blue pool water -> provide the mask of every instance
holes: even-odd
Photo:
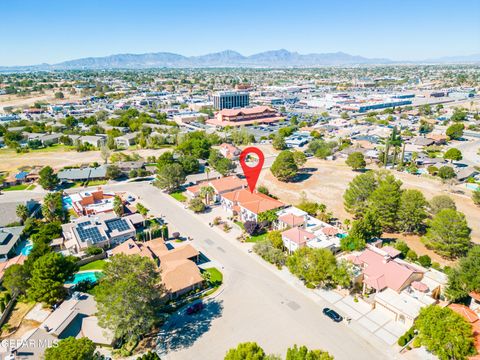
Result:
[[[31,251],[33,247],[33,245],[27,243],[20,251],[21,255],[28,256]]]
[[[75,285],[83,281],[88,281],[94,283],[98,281],[99,276],[98,272],[93,271],[89,272],[75,273],[73,280],[65,282],[67,283],[65,284],[73,284]]]
[[[338,233],[337,236],[338,237],[341,239],[347,237],[347,234]]]
[[[71,209],[72,207],[72,200],[69,196],[65,196],[64,198],[63,196],[63,207],[66,209]]]
[[[466,184],[466,188],[467,188],[471,190],[475,190],[473,191],[478,190],[476,189],[480,187],[480,186],[476,184],[472,183],[468,183]]]

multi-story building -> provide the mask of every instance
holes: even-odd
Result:
[[[219,92],[213,95],[214,107],[219,110],[245,107],[249,105],[249,92],[230,91],[232,92]]]

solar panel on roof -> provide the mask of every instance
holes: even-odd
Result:
[[[116,230],[117,230],[120,232],[126,231],[130,228],[127,222],[123,219],[115,219],[107,222],[106,223],[107,226],[110,232]]]

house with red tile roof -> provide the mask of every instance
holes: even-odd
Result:
[[[480,320],[477,313],[472,310],[468,307],[462,304],[457,304],[453,303],[448,305],[449,308],[457,313],[463,317],[472,327],[472,331],[474,339],[474,345],[476,349],[478,354],[480,354]],[[480,360],[480,355],[475,355],[468,358],[471,360]]]
[[[387,253],[373,247],[369,247],[353,259],[353,263],[362,269],[363,279],[363,293],[373,289],[376,293],[388,288],[400,292],[416,280],[421,280],[423,276],[423,271],[418,267],[397,258],[393,258]]]
[[[246,180],[240,178],[234,175],[217,179],[202,182],[192,186],[186,188],[186,194],[190,197],[194,197],[199,196],[202,187],[212,187],[215,193],[213,201],[216,202],[220,201],[220,198],[222,194],[245,188],[247,184]]]
[[[345,257],[355,265],[357,275],[355,281],[363,284],[363,293],[370,293],[369,297],[374,307],[390,315],[396,321],[403,323],[408,327],[412,326],[419,313],[421,308],[440,302],[442,292],[448,280],[445,274],[433,269],[426,269],[398,258],[399,252],[389,246],[378,248],[368,244],[363,252]]]
[[[299,227],[294,227],[289,229],[282,232],[281,234],[283,243],[286,249],[291,253],[301,248],[306,246],[311,241],[315,239],[315,235]]]
[[[266,211],[279,209],[283,207],[285,204],[267,195],[256,192],[251,193],[248,189],[242,189],[222,194],[221,197],[221,203],[222,207],[225,211],[233,216],[238,216],[238,219],[243,222],[248,221],[258,221],[258,214]]]
[[[236,160],[238,159],[241,152],[241,150],[237,147],[231,144],[225,143],[223,143],[219,145],[219,152],[226,158],[232,160]]]

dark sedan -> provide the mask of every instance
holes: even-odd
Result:
[[[333,320],[333,321],[337,322],[341,322],[343,319],[344,318],[335,311],[329,308],[324,308],[323,310],[323,314],[327,316]]]

